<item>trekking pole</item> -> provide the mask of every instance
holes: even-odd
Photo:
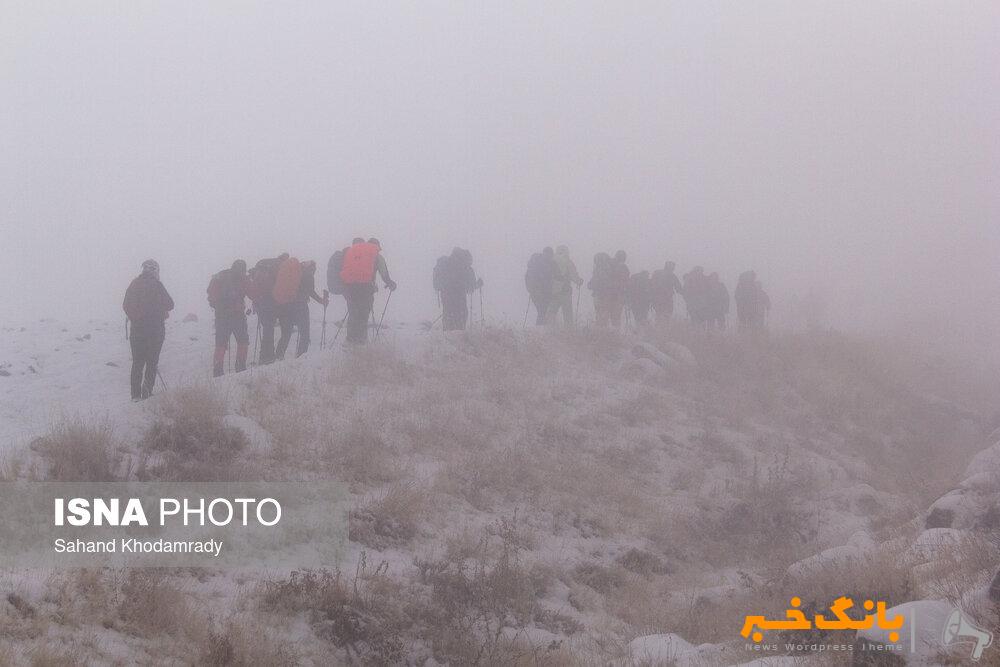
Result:
[[[483,289],[481,284],[479,288],[480,304],[481,328],[485,328],[485,319],[484,306]]]
[[[349,312],[344,314],[345,315],[340,322],[337,333],[335,335],[331,345],[337,341],[342,330],[345,328],[347,319],[349,315]]]
[[[161,372],[157,368],[157,375],[160,380],[161,384],[163,385],[164,391],[169,391],[169,389],[163,377]]]
[[[438,315],[436,319],[431,322],[428,328],[428,331],[432,330],[433,328],[437,323],[437,322],[441,320],[443,316],[443,312]]]
[[[522,328],[526,330],[527,321],[533,299],[529,292],[529,298],[526,307],[524,318],[524,322]]]
[[[327,324],[327,311],[329,296],[329,291],[324,289],[324,300],[323,317],[321,335],[321,341],[320,350],[324,349],[325,345],[326,332]]]
[[[377,326],[374,340],[377,341],[379,337],[380,332],[391,296],[393,292],[389,291],[383,310],[382,314],[380,318]]]
[[[259,314],[257,314],[257,321],[254,338],[254,347],[253,354],[251,358],[252,362],[250,365],[250,374],[252,375],[254,366],[258,365],[259,361],[258,351],[259,347],[259,341],[261,330],[261,324],[259,318]]]

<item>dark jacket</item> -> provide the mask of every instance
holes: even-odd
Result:
[[[216,316],[226,316],[243,314],[245,309],[245,299],[252,290],[252,285],[248,276],[237,272],[232,269],[226,269],[214,275],[207,290],[209,304],[215,311]]]
[[[135,325],[149,326],[154,325],[161,325],[167,317],[170,310],[174,308],[174,302],[160,281],[152,275],[146,274],[141,274],[132,281],[126,291],[123,303],[123,308],[129,320]]]

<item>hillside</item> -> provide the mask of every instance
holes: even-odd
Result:
[[[821,608],[840,595],[875,596],[892,606],[920,600],[960,600],[989,628],[998,624],[986,591],[998,564],[992,508],[1000,464],[992,445],[988,410],[997,395],[985,368],[957,372],[941,358],[833,333],[711,336],[681,326],[639,338],[590,329],[528,332],[495,328],[448,335],[395,324],[385,342],[365,349],[312,351],[305,357],[214,381],[209,375],[211,323],[172,323],[161,365],[169,390],[135,405],[127,397],[128,344],[111,324],[63,325],[49,321],[6,329],[0,357],[0,440],[5,478],[62,480],[135,478],[218,480],[335,480],[350,493],[349,531],[345,558],[321,571],[131,570],[5,571],[0,579],[0,660],[18,664],[117,664],[125,660],[163,664],[399,663],[420,664],[633,664],[738,665],[760,658],[738,634],[746,613],[781,614],[794,594]],[[170,424],[206,438],[193,459],[149,434]],[[205,435],[239,431],[225,453]],[[843,656],[809,656],[809,664],[842,664]]]

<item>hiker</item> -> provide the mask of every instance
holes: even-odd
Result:
[[[218,377],[224,375],[224,363],[231,337],[235,338],[237,345],[235,369],[238,372],[245,371],[249,344],[245,298],[252,289],[245,261],[237,258],[230,267],[213,275],[207,290],[209,304],[215,312],[215,347],[213,359],[213,376]]]
[[[662,269],[653,272],[650,285],[651,291],[652,307],[655,313],[656,323],[662,325],[669,323],[672,317],[674,306],[674,295],[682,292],[682,285],[675,273],[675,262],[667,261]]]
[[[555,324],[561,310],[563,314],[563,321],[566,326],[571,326],[575,323],[573,309],[573,285],[580,286],[584,283],[579,275],[576,267],[569,255],[568,247],[564,245],[559,245],[555,252],[554,257],[556,268],[556,273],[553,279],[551,289],[552,299],[548,309],[547,320],[549,324]]]
[[[627,299],[627,294],[631,273],[626,263],[627,255],[624,250],[619,250],[615,254],[612,264],[611,283],[609,290],[609,300],[608,304],[610,324],[617,329],[621,328],[622,315]]]
[[[757,324],[762,327],[766,326],[766,321],[771,309],[771,301],[768,295],[764,290],[760,281],[756,280],[755,282],[758,298]],[[822,318],[822,313],[825,308],[825,303],[817,292],[810,292],[811,301],[816,307],[812,310],[813,316],[810,321],[811,328],[817,329],[821,326],[819,324]]]
[[[473,257],[468,250],[456,247],[449,256],[440,258],[435,267],[433,279],[435,289],[439,292],[442,306],[442,325],[444,331],[465,330],[469,314],[467,296],[483,286],[483,280],[477,278],[472,267]]]
[[[628,305],[635,319],[636,325],[647,325],[649,321],[649,312],[652,304],[652,300],[649,271],[641,271],[631,277],[628,285],[627,296]]]
[[[545,325],[547,315],[552,299],[552,286],[557,270],[554,257],[554,253],[552,247],[545,247],[541,253],[535,253],[529,260],[525,277],[525,283],[531,302],[535,306],[537,314],[536,325]]]
[[[754,271],[745,271],[739,276],[737,285],[734,291],[734,299],[736,306],[737,317],[740,328],[744,330],[757,326],[760,301],[757,289],[756,275]]]
[[[131,326],[129,337],[132,356],[131,379],[131,399],[135,401],[147,398],[151,395],[156,381],[159,356],[165,339],[165,321],[174,307],[174,302],[160,281],[158,263],[150,258],[142,263],[141,274],[130,282],[123,301],[123,309]]]
[[[709,277],[708,300],[708,325],[725,331],[727,317],[730,307],[730,294],[725,284],[721,281],[718,273],[713,272]]]
[[[614,282],[614,268],[611,256],[603,252],[595,254],[592,276],[586,285],[592,293],[597,327],[608,327],[611,317]]]
[[[258,364],[271,364],[275,359],[275,328],[277,321],[277,305],[274,300],[273,292],[279,266],[290,257],[287,253],[283,253],[277,257],[261,259],[249,272],[251,284],[248,294],[252,301],[260,332],[259,341],[260,347]]]
[[[310,329],[309,298],[324,306],[328,305],[328,296],[319,296],[316,291],[315,284],[316,263],[312,261],[305,261],[300,263],[300,269],[297,287],[291,300],[279,308],[279,319],[281,331],[281,335],[275,350],[277,358],[283,359],[289,343],[293,329],[297,330],[296,358],[304,354],[308,349],[310,342]]]
[[[358,236],[345,251],[340,276],[348,309],[346,342],[350,344],[365,344],[367,340],[368,319],[373,316],[374,296],[377,290],[376,276],[380,276],[385,286],[390,292],[395,291],[397,285],[389,276],[385,260],[381,253],[381,246],[378,240],[373,238],[366,241]]]
[[[696,266],[684,276],[682,296],[684,297],[687,312],[691,322],[697,326],[704,326],[708,318],[708,307],[710,284],[702,266]]]

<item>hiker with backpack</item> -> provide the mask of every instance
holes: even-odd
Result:
[[[741,330],[746,330],[763,326],[770,307],[770,300],[757,278],[754,271],[745,271],[739,277],[733,296],[736,307],[737,319]]]
[[[525,277],[525,282],[531,303],[535,306],[537,314],[536,325],[540,326],[546,323],[546,318],[552,299],[552,287],[557,271],[552,247],[545,247],[542,252],[533,254],[529,260]]]
[[[289,257],[288,253],[283,253],[277,257],[261,259],[249,272],[251,284],[249,293],[260,330],[260,342],[259,364],[271,364],[275,359],[275,329],[277,322],[277,305],[274,300],[273,292],[279,267]]]
[[[586,287],[592,292],[596,321],[596,326],[604,328],[608,326],[611,316],[611,308],[613,281],[613,262],[611,256],[603,251],[595,255],[592,276]]]
[[[671,320],[674,308],[674,295],[682,293],[682,285],[675,273],[675,262],[667,261],[662,269],[653,272],[650,285],[651,289],[652,304],[657,324],[662,325],[667,324]]]
[[[159,357],[165,338],[165,322],[174,306],[174,302],[160,281],[159,264],[151,259],[143,262],[140,275],[133,279],[126,291],[123,302],[123,309],[131,326],[129,339],[132,356],[131,376],[131,397],[134,402],[151,396],[157,378]]]
[[[710,303],[712,288],[709,279],[704,273],[703,267],[697,265],[685,275],[683,281],[683,295],[687,312],[692,323],[699,327],[704,327],[708,321],[711,308]]]
[[[224,361],[229,348],[230,339],[235,338],[237,345],[235,369],[237,373],[246,370],[247,355],[249,348],[249,340],[245,299],[252,287],[247,272],[246,261],[237,258],[230,267],[213,275],[207,290],[208,301],[215,314],[215,348],[213,358],[213,377],[221,377],[224,373]]]
[[[573,326],[575,322],[573,312],[573,286],[582,287],[583,281],[579,275],[576,267],[569,255],[568,247],[562,244],[555,250],[554,259],[556,270],[556,274],[553,279],[551,291],[552,299],[548,313],[548,320],[549,324],[555,324],[560,310],[563,314],[563,321],[566,326]]]
[[[381,253],[381,245],[377,239],[372,238],[367,241],[358,236],[344,252],[340,276],[348,309],[346,342],[350,344],[365,344],[367,340],[368,319],[373,315],[374,297],[377,290],[376,277],[381,277],[385,286],[390,292],[395,291],[397,285],[389,276],[385,260]]]
[[[637,326],[643,326],[649,323],[649,313],[652,303],[652,297],[650,283],[650,279],[648,271],[642,271],[630,277],[627,293],[627,301],[629,308],[633,315]]]
[[[627,299],[627,294],[631,273],[626,263],[627,255],[624,250],[620,250],[615,253],[611,267],[607,301],[609,323],[616,329],[620,329],[622,321],[622,316]]]
[[[275,354],[278,359],[283,359],[292,335],[293,328],[297,333],[296,358],[304,354],[308,349],[310,342],[310,333],[311,325],[309,311],[309,299],[313,300],[325,307],[328,303],[328,296],[321,297],[316,291],[315,284],[316,263],[312,261],[299,262],[296,258],[289,258],[282,264],[277,277],[274,294],[278,307],[278,316],[281,334],[276,346]]]
[[[442,306],[442,325],[444,331],[466,330],[469,313],[468,304],[468,295],[483,287],[483,279],[477,279],[473,266],[473,255],[467,250],[456,247],[449,256],[441,257],[435,265],[433,276],[434,287],[439,293]]]
[[[709,311],[708,316],[708,322],[710,327],[718,328],[725,331],[727,318],[730,307],[730,295],[728,290],[724,283],[720,280],[719,274],[713,272],[709,277],[708,307]]]

